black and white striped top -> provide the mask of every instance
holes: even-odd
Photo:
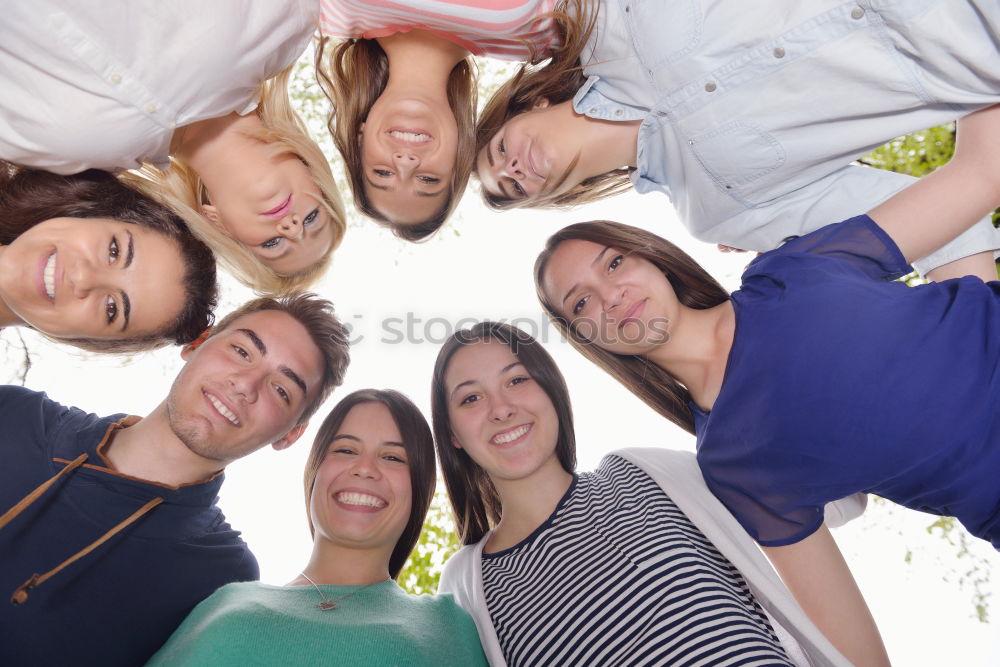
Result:
[[[608,456],[594,473],[579,474],[549,519],[520,544],[495,554],[484,554],[482,566],[486,603],[508,665],[791,665],[765,615],[739,572],[710,542],[646,473],[620,457]]]

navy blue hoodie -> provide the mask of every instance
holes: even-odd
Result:
[[[208,481],[174,488],[130,477],[112,470],[103,453],[114,431],[138,420],[133,417],[101,417],[54,403],[42,393],[8,385],[0,388],[0,455],[0,523],[0,665],[140,665],[156,651],[197,603],[226,583],[258,579],[259,571],[255,558],[215,504],[224,477],[221,473]],[[27,591],[23,585],[35,574],[44,576],[103,537],[142,508],[146,510],[104,542]],[[33,500],[24,498],[65,469],[69,468]],[[9,601],[15,594],[24,601],[15,605]]]

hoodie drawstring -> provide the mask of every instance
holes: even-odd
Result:
[[[156,497],[148,502],[128,517],[109,530],[102,536],[54,568],[41,575],[35,573],[23,584],[16,589],[11,597],[11,604],[18,605],[24,603],[27,599],[30,591],[43,583],[77,560],[87,555],[164,501],[162,497]],[[79,467],[87,460],[88,456],[85,452],[67,465],[58,473],[32,491],[0,517],[0,530],[42,495],[62,476]]]

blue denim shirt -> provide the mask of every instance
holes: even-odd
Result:
[[[641,120],[634,185],[639,192],[662,191],[671,199],[683,224],[699,239],[759,251],[771,250],[785,239],[867,211],[913,181],[911,177],[849,164],[870,150],[899,135],[946,122],[1000,100],[1000,56],[995,47],[1000,35],[1000,3],[996,0],[754,0],[601,0],[597,26],[582,56],[588,80],[574,98],[575,111],[594,118],[618,121]],[[986,220],[924,262],[923,271],[972,253],[1000,247],[1000,236]]]

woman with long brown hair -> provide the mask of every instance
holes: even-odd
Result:
[[[423,239],[438,229],[451,214],[464,192],[473,163],[476,98],[475,66],[470,55],[527,61],[541,56],[552,47],[554,33],[549,15],[558,0],[480,0],[457,2],[363,2],[356,0],[322,0],[321,30],[325,37],[317,51],[316,65],[319,80],[333,106],[328,124],[346,167],[355,202],[360,212],[391,228],[398,237],[412,241]]]
[[[813,585],[798,589],[800,608],[747,535],[704,486],[691,453],[657,449],[622,449],[609,453],[594,472],[576,473],[576,437],[567,386],[554,361],[537,340],[520,330],[502,323],[484,322],[450,336],[438,354],[431,386],[435,442],[463,548],[446,563],[439,586],[474,616],[490,664],[672,664],[835,665],[858,664],[885,664],[885,652],[865,603],[832,540],[814,559],[796,563]],[[825,638],[803,613],[803,608],[826,634]]]
[[[701,240],[754,251],[770,251],[784,239],[872,208],[913,181],[911,177],[850,163],[893,137],[948,121],[1000,101],[1000,61],[995,57],[1000,25],[1000,5],[978,0],[889,3],[876,9],[832,1],[802,3],[780,0],[750,4],[733,0],[705,0],[695,3],[625,3],[594,1],[569,4],[557,28],[561,45],[547,63],[527,64],[487,102],[477,124],[477,170],[486,204],[498,209],[521,207],[566,207],[611,196],[633,185],[639,193],[660,192],[668,196],[685,228]],[[934,273],[934,279],[971,274],[990,280],[996,275],[990,251],[1000,246],[996,232],[985,218],[980,226],[917,266],[923,273],[975,254],[975,258]]]
[[[858,492],[874,493],[913,509],[957,517],[972,534],[1000,547],[1000,494],[994,481],[1000,466],[1000,428],[995,407],[1000,396],[1000,282],[969,277],[911,287],[893,280],[910,272],[908,262],[952,238],[1000,202],[1000,106],[960,119],[957,150],[952,161],[870,212],[790,241],[750,263],[740,289],[729,295],[683,252],[650,232],[612,222],[579,223],[555,233],[537,260],[535,275],[539,298],[554,323],[578,349],[660,413],[697,436],[699,462],[709,487],[762,546],[782,573],[799,558],[808,557],[820,539],[824,502]]]
[[[448,596],[409,596],[396,582],[419,538],[435,485],[434,449],[430,430],[420,410],[404,395],[392,390],[363,389],[353,392],[337,403],[318,431],[304,471],[305,506],[314,547],[306,565],[285,587],[248,582],[225,585],[196,607],[149,664],[154,665],[202,664],[389,665],[485,665],[473,623]]]

